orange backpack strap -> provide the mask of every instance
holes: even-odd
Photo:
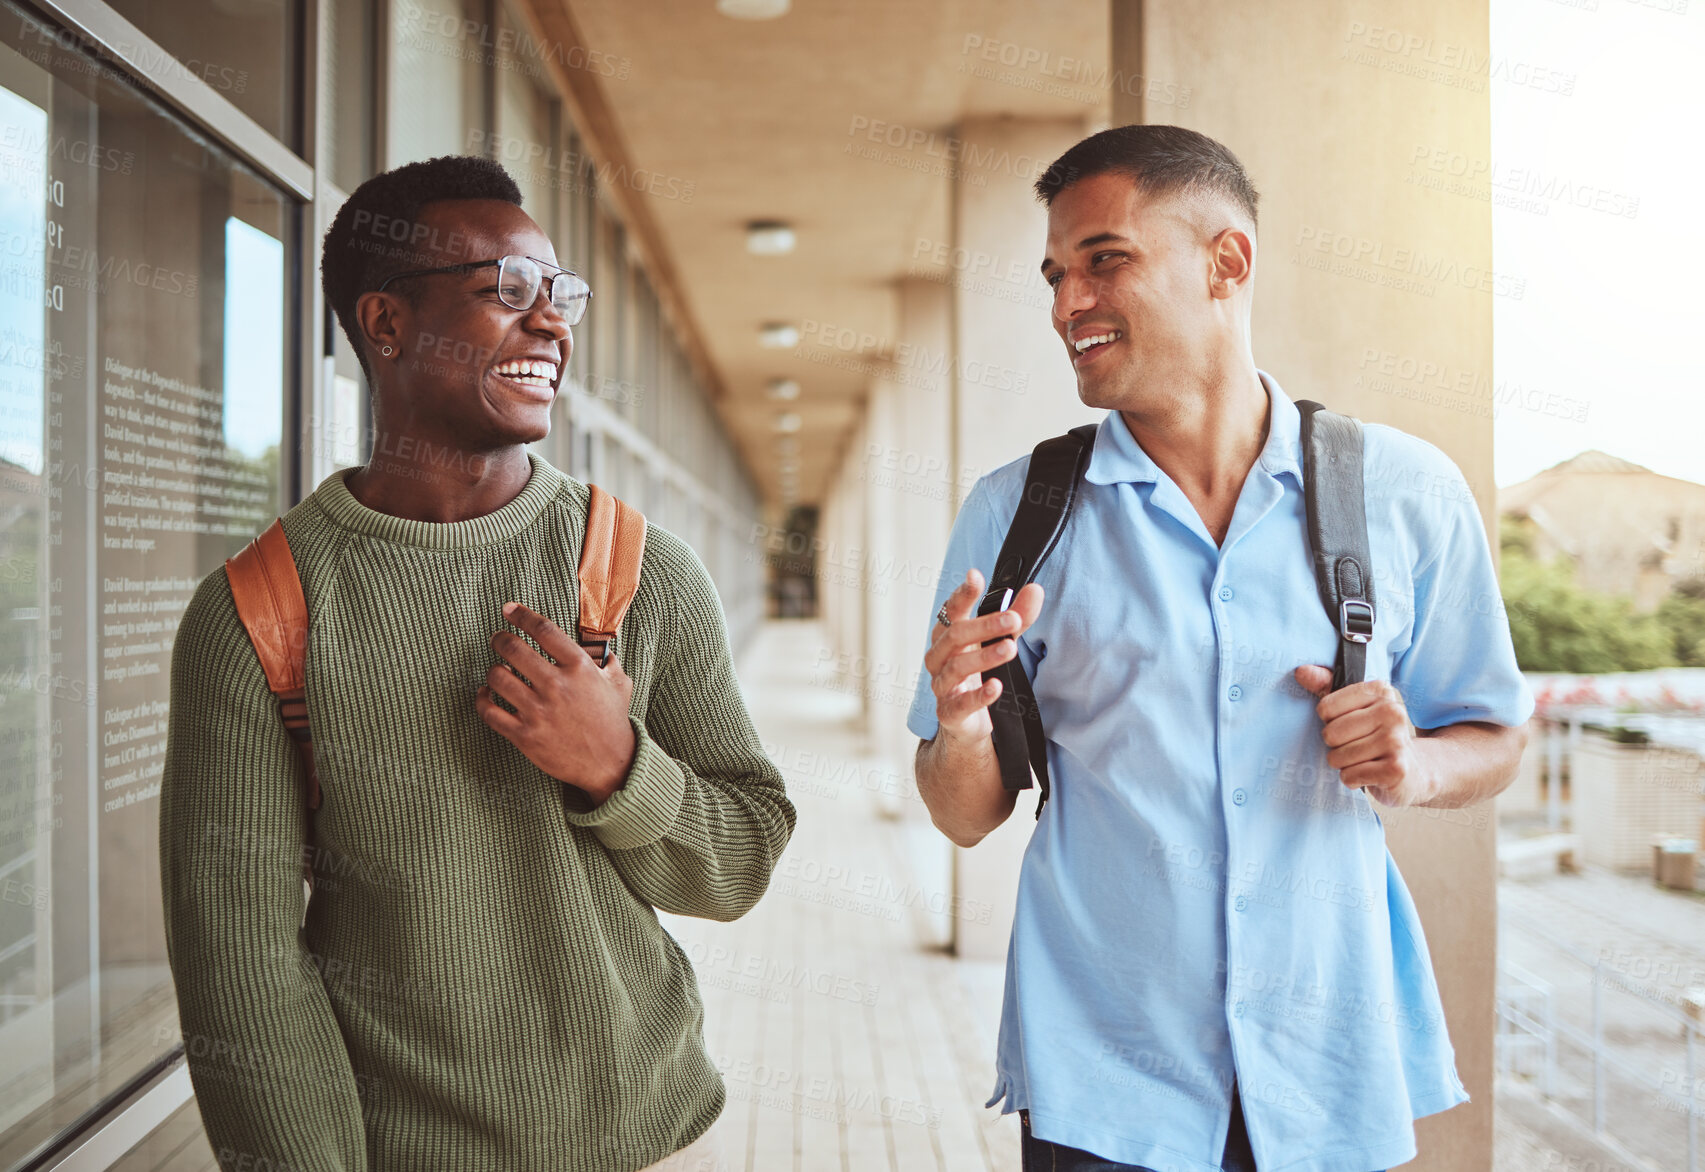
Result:
[[[276,696],[286,730],[298,746],[308,771],[308,809],[317,810],[321,803],[321,791],[314,760],[305,696],[305,653],[308,631],[308,612],[302,587],[281,521],[276,520],[234,557],[227,559],[225,567],[236,608],[255,649],[270,689]]]
[[[617,633],[638,589],[647,522],[642,514],[599,487],[591,485],[587,527],[579,569],[579,643],[603,666],[608,660]]]

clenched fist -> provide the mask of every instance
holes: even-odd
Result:
[[[1316,664],[1297,667],[1294,676],[1303,688],[1320,698],[1316,711],[1323,723],[1321,734],[1328,751],[1327,764],[1340,772],[1341,781],[1346,787],[1365,789],[1375,800],[1392,807],[1424,804],[1435,799],[1437,786],[1416,746],[1417,735],[1400,692],[1387,681],[1367,680],[1330,692],[1333,670]]]
[[[502,607],[505,619],[534,638],[549,660],[512,631],[500,630],[491,637],[491,647],[504,662],[493,667],[476,695],[476,712],[488,726],[505,737],[546,774],[585,792],[596,806],[622,786],[631,768],[638,744],[628,714],[635,687],[615,656],[601,669],[581,646],[552,621],[522,605],[510,601]],[[496,702],[499,697],[516,711],[510,712]]]

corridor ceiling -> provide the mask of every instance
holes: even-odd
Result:
[[[818,502],[859,413],[870,364],[897,335],[897,279],[947,276],[918,242],[948,242],[948,179],[861,155],[860,146],[888,156],[869,134],[947,137],[963,118],[998,116],[1107,119],[1106,93],[1087,86],[1053,85],[1043,71],[1070,57],[1103,72],[1108,56],[1109,0],[795,0],[789,13],[775,20],[738,20],[718,13],[714,0],[560,0],[588,48],[621,65],[597,80],[632,165],[668,178],[644,199],[721,389],[717,405],[769,504]],[[761,324],[788,322],[821,339],[826,328],[879,341],[867,353],[833,346],[765,350],[758,342]],[[757,256],[746,251],[745,225],[758,220],[785,220],[797,231],[797,248],[787,256]],[[783,411],[797,414],[797,489],[784,491],[776,418]],[[766,386],[777,377],[798,380],[801,394],[791,403],[770,399]],[[905,154],[928,165],[940,159],[927,144]]]

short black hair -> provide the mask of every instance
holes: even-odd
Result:
[[[325,235],[322,246],[321,275],[323,292],[364,369],[366,364],[355,308],[357,300],[392,274],[437,265],[440,254],[423,250],[434,241],[430,230],[419,223],[422,208],[437,201],[463,199],[494,199],[522,205],[520,187],[500,164],[484,157],[447,155],[410,163],[374,176],[359,185],[340,208]]]
[[[1079,181],[1102,174],[1115,173],[1128,176],[1147,194],[1162,195],[1202,192],[1222,196],[1243,211],[1253,226],[1257,223],[1258,194],[1239,159],[1226,146],[1202,133],[1178,126],[1134,124],[1106,129],[1073,145],[1036,180],[1035,191],[1044,205],[1050,206],[1060,193]]]

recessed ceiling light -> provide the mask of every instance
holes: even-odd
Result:
[[[785,412],[776,414],[773,421],[774,430],[783,433],[794,433],[799,431],[802,425],[802,419],[797,413]]]
[[[789,12],[791,0],[717,0],[716,6],[717,11],[728,17],[745,20],[764,20],[777,18]]]
[[[768,256],[784,255],[792,252],[796,244],[795,232],[788,224],[776,221],[754,221],[747,225],[746,248],[753,255]]]
[[[790,324],[773,322],[762,325],[759,332],[759,340],[762,347],[784,349],[796,346],[800,339],[800,333],[797,327]]]
[[[798,454],[798,440],[792,436],[783,436],[776,440],[775,447],[778,454],[785,456],[793,456]]]
[[[767,392],[769,397],[776,400],[793,400],[798,398],[800,393],[800,385],[798,381],[790,378],[772,378],[767,385]]]

